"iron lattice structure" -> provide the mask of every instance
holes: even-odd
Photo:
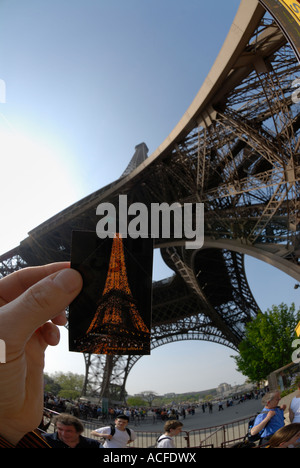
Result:
[[[221,344],[236,350],[244,335],[245,324],[257,314],[258,308],[248,285],[244,267],[244,254],[253,256],[279,268],[299,281],[299,236],[300,126],[299,103],[293,85],[299,76],[299,46],[295,32],[295,18],[290,15],[289,30],[286,19],[290,13],[284,2],[270,1],[242,0],[241,4],[224,45],[212,69],[192,104],[171,134],[151,156],[147,157],[147,148],[145,144],[138,145],[129,166],[118,180],[86,197],[31,231],[20,245],[0,258],[1,275],[5,275],[25,266],[70,259],[71,230],[94,230],[97,223],[96,208],[102,202],[112,202],[117,208],[119,194],[127,195],[129,203],[140,201],[148,206],[152,203],[203,203],[205,210],[205,239],[203,249],[185,249],[184,240],[178,240],[171,234],[169,239],[155,239],[155,247],[160,249],[165,262],[175,272],[172,277],[153,284],[153,297],[151,349],[177,340],[205,340]],[[85,354],[86,372],[84,391],[92,389],[101,397],[108,397],[112,388],[119,387],[118,399],[124,399],[126,380],[129,372],[140,356],[114,356]]]

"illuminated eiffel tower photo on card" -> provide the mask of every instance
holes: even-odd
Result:
[[[83,278],[83,289],[76,299],[69,305],[69,347],[70,351],[94,354],[116,354],[120,355],[137,354],[150,354],[150,344],[152,291],[153,240],[149,238],[123,238],[120,234],[116,233],[113,238],[100,239],[95,232],[73,231],[72,239],[71,267],[78,270]]]

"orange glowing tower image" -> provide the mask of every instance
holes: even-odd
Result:
[[[113,239],[108,270],[104,289],[101,297],[97,304],[97,308],[94,316],[84,336],[81,340],[81,351],[98,354],[129,354],[139,352],[146,355],[150,346],[150,332],[138,310],[136,301],[133,296],[129,285],[126,266],[122,236],[117,233]]]

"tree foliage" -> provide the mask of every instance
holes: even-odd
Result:
[[[81,395],[84,379],[83,375],[76,374],[69,372],[67,373],[57,372],[49,376],[50,375],[45,374],[45,390],[56,395],[64,398],[75,399]]]
[[[131,407],[143,407],[147,405],[147,402],[142,398],[138,396],[131,396],[133,397],[128,397],[126,401],[128,406]]]
[[[296,337],[295,332],[295,328],[300,319],[300,308],[296,313],[294,303],[289,307],[283,303],[278,306],[273,305],[271,310],[268,309],[265,313],[259,312],[256,318],[246,325],[246,331],[244,340],[240,343],[238,356],[234,357],[237,365],[237,370],[249,378],[250,381],[257,382],[266,379],[269,374],[275,370],[291,362],[291,358],[293,351],[292,342]]]
[[[147,401],[149,406],[152,406],[153,400],[157,397],[157,393],[152,391],[142,391],[139,396],[145,401]]]

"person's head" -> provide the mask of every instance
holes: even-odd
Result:
[[[271,448],[286,448],[290,445],[295,445],[300,438],[300,423],[291,423],[279,429],[275,433],[271,438],[268,445]]]
[[[179,434],[181,432],[183,424],[180,421],[176,420],[170,420],[166,422],[164,426],[164,432],[170,435],[171,436],[175,436]]]
[[[281,398],[280,393],[279,391],[275,391],[267,393],[263,396],[262,401],[263,405],[267,408],[272,409],[270,408],[274,408],[279,405],[278,404]]]
[[[59,439],[67,445],[78,442],[80,434],[84,431],[84,427],[80,420],[74,416],[69,414],[61,413],[55,419],[55,424]]]
[[[129,417],[123,414],[121,414],[117,416],[115,420],[115,425],[117,429],[125,431],[123,430],[125,430],[127,426],[129,421]]]

